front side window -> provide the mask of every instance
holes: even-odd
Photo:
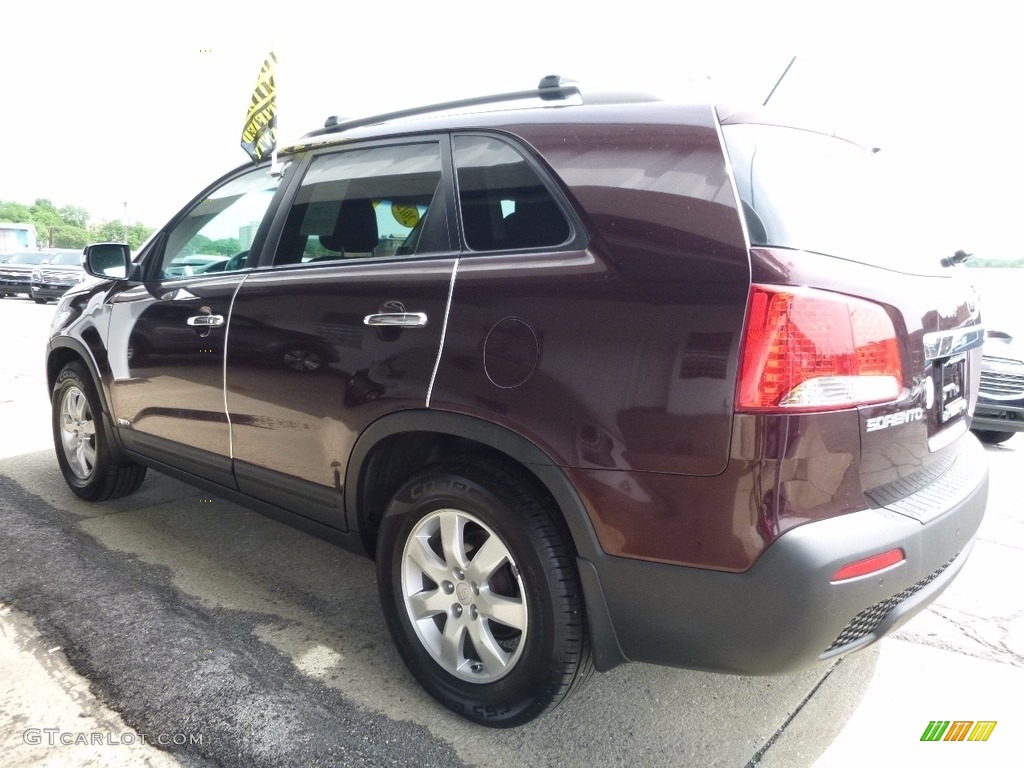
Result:
[[[457,136],[453,142],[464,238],[469,250],[486,251],[560,246],[569,240],[572,230],[566,218],[532,166],[511,146],[494,138],[479,136]]]
[[[195,206],[168,232],[158,275],[162,279],[171,279],[196,275],[237,270],[245,267],[255,234],[269,207],[280,181],[280,177],[271,176],[268,167],[264,166],[234,178],[210,194]]]
[[[378,258],[415,255],[447,249],[447,242],[430,237],[432,217],[443,216],[442,206],[435,204],[441,177],[440,147],[437,141],[360,149],[319,156],[312,161],[289,212],[274,264],[281,265],[360,258]]]

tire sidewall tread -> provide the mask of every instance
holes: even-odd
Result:
[[[107,430],[101,402],[95,385],[87,370],[80,363],[74,362],[65,366],[57,376],[51,396],[51,420],[55,450],[59,466],[68,486],[77,496],[88,501],[100,501],[129,495],[139,488],[145,477],[147,467],[123,459],[117,454]],[[86,397],[92,414],[96,438],[96,458],[92,475],[86,480],[77,477],[68,464],[60,434],[60,404],[67,390],[72,386],[80,389]]]
[[[556,706],[593,671],[585,629],[582,595],[573,559],[549,511],[519,479],[499,466],[477,463],[447,463],[429,467],[408,480],[395,495],[382,520],[377,553],[378,584],[386,621],[402,658],[423,687],[441,703],[466,718],[493,727],[509,727],[523,724]],[[522,577],[529,614],[526,645],[512,672],[496,681],[482,684],[459,680],[442,669],[420,643],[407,616],[401,586],[401,555],[407,537],[417,522],[433,510],[452,507],[470,513],[491,527],[513,554]]]

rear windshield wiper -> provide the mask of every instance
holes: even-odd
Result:
[[[972,254],[968,253],[961,249],[959,249],[951,256],[942,257],[940,264],[944,267],[951,267],[965,262],[970,258]]]

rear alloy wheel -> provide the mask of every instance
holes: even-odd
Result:
[[[1006,432],[996,431],[980,430],[975,432],[978,438],[984,443],[994,445],[1006,442],[1016,434],[1015,432]]]
[[[406,664],[425,689],[445,706],[473,721],[496,728],[523,724],[557,705],[588,678],[592,667],[584,625],[582,597],[573,561],[549,512],[517,478],[496,467],[438,465],[412,478],[399,489],[385,514],[378,541],[377,564],[380,594],[389,629]]]
[[[79,363],[70,363],[58,375],[52,394],[52,428],[58,463],[67,484],[75,494],[88,501],[96,501],[123,496],[135,492],[145,478],[147,467],[118,458],[104,424],[98,395],[91,379]]]
[[[504,543],[487,525],[473,515],[458,509],[447,508],[433,511],[419,520],[406,540],[401,559],[401,577],[405,609],[420,643],[444,670],[457,678],[477,683],[489,683],[500,679],[514,669],[523,649],[528,629],[528,614],[521,574],[515,560]]]

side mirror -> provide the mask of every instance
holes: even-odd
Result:
[[[131,262],[131,253],[129,245],[121,243],[100,243],[87,246],[84,251],[84,270],[92,276],[108,279],[127,279]]]

